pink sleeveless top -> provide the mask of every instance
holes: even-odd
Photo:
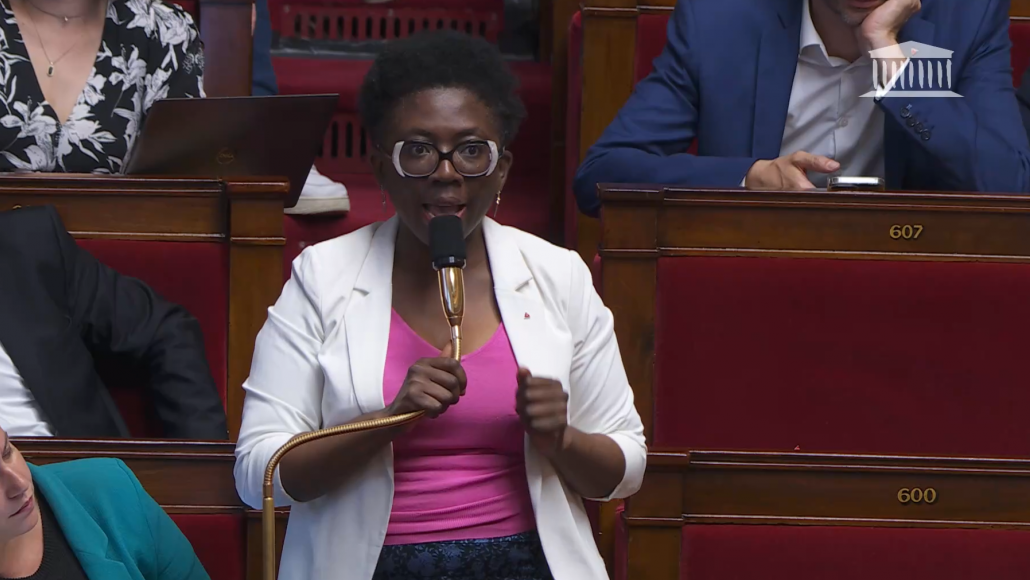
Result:
[[[385,544],[392,545],[503,537],[536,529],[524,462],[524,431],[515,410],[517,364],[502,323],[491,339],[482,348],[463,356],[462,365],[468,378],[465,396],[437,419],[422,419],[413,429],[393,441],[395,491]],[[415,333],[394,310],[392,314],[384,377],[384,399],[388,404],[395,399],[411,365],[419,359],[439,356],[439,351]]]

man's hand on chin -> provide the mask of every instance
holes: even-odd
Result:
[[[889,0],[871,12],[856,31],[861,49],[867,52],[884,48],[898,44],[898,36],[903,26],[907,23],[909,19],[921,9],[921,0]],[[907,58],[900,50],[895,58]]]

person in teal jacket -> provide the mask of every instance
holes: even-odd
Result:
[[[86,459],[40,466],[28,464],[1,428],[3,445],[0,461],[0,578],[36,580],[210,580],[189,542],[165,512],[147,493],[129,468],[118,459]]]

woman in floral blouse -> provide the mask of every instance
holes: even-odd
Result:
[[[158,0],[0,0],[0,129],[0,171],[68,172],[73,173],[120,173],[151,104],[165,97],[203,97],[203,54],[199,34],[190,16],[177,6]]]

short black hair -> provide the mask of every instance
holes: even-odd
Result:
[[[387,42],[365,77],[359,93],[358,106],[363,126],[378,143],[383,128],[401,100],[415,93],[434,88],[461,88],[473,93],[491,110],[502,131],[502,147],[510,144],[526,114],[525,107],[517,94],[518,80],[507,65],[497,47],[484,39],[452,30],[419,32],[407,38]]]

